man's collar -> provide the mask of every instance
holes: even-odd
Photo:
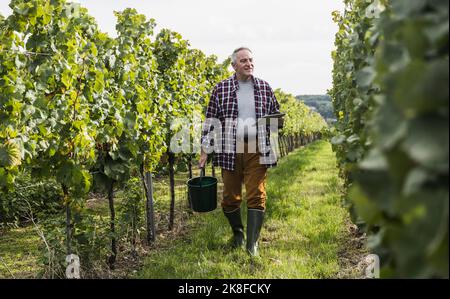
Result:
[[[235,72],[232,77],[232,79],[233,85],[235,90],[238,90],[239,89],[238,78],[237,80],[237,75]],[[252,74],[251,77],[253,84],[253,85],[256,90],[257,86],[256,81],[254,76]]]

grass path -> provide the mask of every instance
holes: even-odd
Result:
[[[341,191],[342,185],[335,166],[335,157],[328,142],[318,141],[303,148],[298,149],[281,160],[278,167],[270,169],[267,190],[268,194],[267,211],[260,239],[260,258],[251,259],[244,250],[232,250],[228,248],[227,243],[231,235],[231,230],[220,208],[210,213],[196,214],[189,219],[184,236],[173,240],[159,240],[155,250],[151,251],[145,260],[142,268],[135,276],[139,278],[336,278],[342,270],[339,256],[349,242],[350,236],[348,232],[348,214],[341,204]]]
[[[39,251],[38,247],[40,241],[32,226],[25,228],[19,228],[11,229],[8,233],[3,235],[0,231],[0,279],[7,278],[35,278],[38,271],[39,271],[38,262]]]

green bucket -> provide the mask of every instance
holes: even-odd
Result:
[[[203,170],[202,172],[202,176],[193,178],[187,181],[189,201],[190,201],[191,209],[196,212],[206,212],[213,211],[217,206],[217,178],[209,176],[203,176]]]

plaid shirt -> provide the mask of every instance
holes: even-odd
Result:
[[[214,165],[233,171],[235,167],[236,151],[236,132],[238,113],[238,104],[236,91],[239,89],[236,73],[233,76],[217,84],[212,93],[206,112],[206,120],[204,124],[202,135],[202,146],[205,152],[209,153],[214,151],[214,157],[213,161]],[[252,76],[254,89],[256,116],[257,123],[262,116],[277,113],[279,113],[279,104],[272,89],[267,82],[258,78]],[[270,148],[270,131],[268,125],[262,125],[258,124],[257,129],[258,143],[259,149],[262,154],[263,163],[268,167],[272,167],[276,165],[276,157],[274,152]],[[211,133],[214,129],[214,124],[211,119],[219,119],[222,133],[221,138],[211,137]],[[227,124],[230,120],[232,125]]]

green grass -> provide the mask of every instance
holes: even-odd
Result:
[[[40,242],[39,238],[32,226],[22,228],[13,228],[3,235],[0,231],[0,278],[34,278],[40,269],[38,265],[39,249],[38,247]]]
[[[182,238],[160,241],[149,254],[144,263],[144,267],[137,274],[137,278],[330,278],[337,277],[340,270],[339,261],[339,252],[342,248],[342,242],[346,237],[346,223],[348,219],[348,212],[340,205],[341,182],[338,178],[334,155],[330,144],[324,141],[319,141],[297,150],[281,160],[278,167],[270,169],[267,188],[268,196],[266,218],[260,238],[260,258],[251,259],[244,250],[231,250],[227,245],[231,231],[220,208],[211,213],[197,214],[190,218],[187,224],[186,233]]]

